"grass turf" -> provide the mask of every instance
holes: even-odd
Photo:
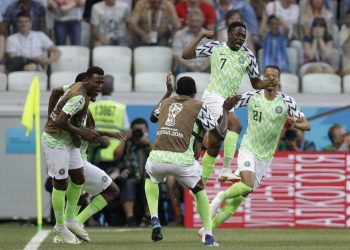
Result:
[[[247,250],[254,249],[263,250],[268,249],[283,250],[296,249],[300,250],[309,249],[325,250],[350,249],[350,238],[348,229],[221,229],[215,231],[215,237],[220,245],[220,249],[232,249]],[[82,249],[97,250],[102,249],[106,250],[125,249],[131,250],[132,249],[152,250],[161,249],[170,250],[203,249],[203,246],[196,234],[197,230],[191,229],[163,227],[164,240],[160,242],[154,243],[150,240],[150,228],[129,229],[101,228],[88,228],[92,242],[79,245],[55,244],[52,243],[53,233],[50,234],[41,245],[39,249],[74,249],[78,250]],[[0,249],[23,249],[24,247],[35,233],[35,228],[22,227],[12,223],[10,224],[0,225]]]

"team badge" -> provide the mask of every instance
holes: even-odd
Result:
[[[238,59],[241,64],[244,64],[245,60],[243,56],[240,56]]]
[[[102,182],[107,182],[108,179],[107,176],[103,176],[102,178]]]
[[[281,114],[283,110],[284,109],[280,106],[278,106],[275,108],[275,112],[278,114]]]
[[[250,165],[250,163],[251,162],[248,161],[244,162],[244,166],[247,167],[251,166]]]
[[[65,169],[60,169],[59,172],[60,175],[64,175],[65,173]]]

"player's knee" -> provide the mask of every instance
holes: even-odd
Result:
[[[204,190],[204,185],[202,179],[200,179],[197,183],[194,188],[193,188],[190,190],[194,193],[192,194],[195,194],[203,190]]]
[[[120,190],[116,184],[112,182],[102,193],[103,198],[104,197],[108,204],[109,204],[115,199],[119,196],[120,192]]]
[[[76,176],[73,178],[71,178],[72,182],[77,185],[83,185],[85,181],[84,176]]]
[[[67,179],[63,179],[57,180],[58,179],[53,179],[53,185],[56,190],[63,190],[63,191],[67,190],[68,184],[68,183]]]

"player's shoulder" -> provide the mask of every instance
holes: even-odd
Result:
[[[283,92],[280,92],[279,90],[278,95],[278,96],[282,98],[282,99],[288,103],[296,103],[296,100],[292,97]]]
[[[241,95],[247,97],[252,97],[254,96],[263,94],[263,90],[261,89],[257,89],[259,90],[251,90],[246,92]]]
[[[255,59],[255,56],[253,52],[247,47],[244,45],[243,44],[240,50],[241,51],[245,54],[250,57],[254,57]]]

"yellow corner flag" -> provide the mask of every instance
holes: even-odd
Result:
[[[24,108],[22,116],[22,123],[26,128],[26,135],[27,137],[33,128],[33,115],[35,119],[35,126],[36,156],[36,180],[37,202],[37,220],[38,230],[42,230],[42,203],[41,180],[41,159],[40,136],[40,86],[39,77],[35,76],[32,81],[27,97]]]

